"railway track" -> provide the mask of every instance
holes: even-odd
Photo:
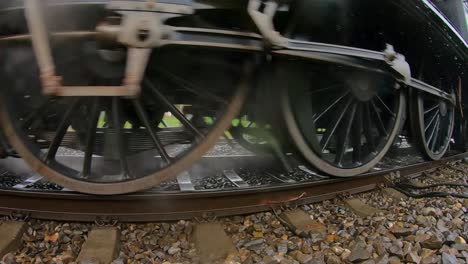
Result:
[[[31,217],[31,218],[108,223],[117,221],[128,222],[162,221],[193,218],[208,218],[257,212],[285,206],[293,206],[331,199],[338,196],[368,191],[389,183],[385,175],[398,172],[403,176],[418,174],[435,168],[447,163],[467,158],[468,153],[453,154],[439,161],[421,162],[417,158],[398,166],[388,163],[361,176],[350,179],[323,176],[308,168],[297,161],[293,163],[294,173],[283,173],[275,165],[275,160],[270,157],[255,156],[243,153],[220,155],[220,151],[227,146],[220,145],[217,155],[206,156],[189,170],[181,174],[174,180],[170,180],[150,190],[127,195],[109,196],[97,196],[77,193],[48,182],[38,175],[28,171],[21,166],[22,160],[7,159],[3,164],[3,168],[11,168],[0,177],[4,185],[0,191],[0,214],[19,219]],[[401,148],[394,160],[404,160]],[[288,158],[294,161],[294,156]]]

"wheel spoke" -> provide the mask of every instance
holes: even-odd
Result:
[[[424,115],[428,114],[429,113],[438,108],[439,108],[439,105],[437,104],[433,107],[432,107],[429,109],[425,111],[424,110]]]
[[[377,118],[377,127],[386,137],[388,136],[388,132],[387,132],[384,124],[379,112],[379,110],[376,105],[375,105],[373,101],[370,102]]]
[[[335,132],[340,123],[343,118],[353,99],[351,98],[350,97],[340,112],[331,123],[332,124],[333,124],[331,128],[327,130],[320,143],[322,144],[321,152],[324,152],[331,138]]]
[[[344,94],[337,99],[320,114],[316,117],[314,118],[313,122],[315,123],[324,115],[338,103],[350,92],[345,92]]]
[[[117,149],[119,156],[121,168],[123,174],[125,178],[129,178],[130,177],[127,160],[126,157],[126,151],[124,145],[124,138],[123,138],[121,121],[120,112],[120,98],[118,97],[113,97],[112,102],[112,120],[114,131],[115,129],[117,144]]]
[[[438,109],[431,119],[429,123],[425,127],[424,131],[426,132],[427,130],[432,124],[436,118],[437,117],[439,116],[440,109],[439,111]]]
[[[339,165],[340,165],[345,154],[349,139],[351,133],[351,129],[355,115],[356,111],[357,104],[353,102],[352,107],[347,120],[346,119],[343,125],[345,130],[341,132],[342,136],[340,141],[338,144],[338,149],[337,153],[335,157],[335,163]]]
[[[60,122],[56,131],[55,130],[55,135],[51,142],[49,146],[49,150],[48,150],[44,160],[45,161],[47,162],[54,159],[57,154],[57,151],[60,146],[62,142],[63,138],[67,132],[67,130],[70,125],[70,118],[74,111],[78,105],[79,99],[75,99],[71,105],[67,110],[63,116],[61,121]]]
[[[151,124],[147,115],[146,112],[138,99],[133,99],[132,102],[136,110],[138,116],[145,126],[156,147],[162,158],[165,162],[166,164],[170,164],[171,163],[171,159],[167,152],[166,151],[157,134],[154,130],[152,125]]]
[[[364,105],[364,110],[365,126],[364,133],[365,137],[371,148],[371,149],[375,149],[376,145],[374,139],[374,137],[372,133],[372,124],[371,113],[370,108],[368,103],[367,103],[365,104]]]
[[[362,104],[357,105],[357,106],[352,137],[351,143],[352,141],[353,155],[353,162],[356,163],[361,161],[361,137],[363,129],[363,109]]]
[[[378,100],[390,114],[394,117],[397,115],[385,104],[385,103],[377,94],[376,96]]]
[[[195,136],[199,138],[203,138],[203,134],[186,118],[184,114],[171,103],[167,98],[167,97],[162,94],[152,82],[146,79],[144,79],[144,84],[148,86],[156,97],[158,98],[160,102],[162,102],[177,119],[181,122],[183,126],[189,130]]]
[[[54,137],[49,147],[47,154],[45,158],[45,161],[49,161],[55,159],[56,154],[59,147],[65,135],[70,124],[70,118],[78,105],[80,101],[80,99],[74,99],[74,100],[69,108],[68,108],[59,124]]]
[[[440,128],[440,118],[439,118],[435,132],[434,139],[432,141],[432,146],[430,147],[431,151],[435,152],[434,151],[436,150],[434,150],[437,145],[438,141],[438,137]]]
[[[182,78],[166,70],[159,68],[156,69],[165,76],[166,76],[168,80],[169,80],[180,87],[194,94],[211,100],[222,104],[227,104],[228,102],[223,98],[206,91],[206,89],[202,89],[193,85]]]
[[[438,115],[434,125],[432,129],[429,137],[427,141],[427,145],[429,146],[430,145],[433,138],[434,134],[437,129],[439,125],[438,125],[440,121],[440,117]]]
[[[340,87],[343,85],[339,84],[335,84],[333,85],[327,86],[327,87],[316,90],[311,91],[310,94],[311,95],[319,93],[330,90],[331,89],[338,88],[336,87]]]
[[[92,155],[94,150],[94,145],[96,134],[99,117],[100,112],[99,105],[100,107],[100,102],[99,98],[95,98],[92,104],[91,111],[91,116],[87,132],[87,136],[86,143],[84,159],[82,172],[82,176],[86,178],[90,176],[91,172]]]

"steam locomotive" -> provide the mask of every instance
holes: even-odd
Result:
[[[410,139],[427,159],[440,160],[450,147],[466,151],[468,93],[466,89],[468,68],[466,3],[461,0],[430,1],[426,0],[329,0],[161,0],[157,1],[77,0],[3,0],[0,4],[0,79],[0,157],[21,158],[35,171],[53,182],[80,192],[105,195],[128,193],[147,189],[173,177],[197,161],[220,140],[236,141],[255,153],[273,152],[284,162],[285,153],[296,153],[312,167],[326,174],[339,177],[352,177],[369,171],[382,159],[400,134]]]

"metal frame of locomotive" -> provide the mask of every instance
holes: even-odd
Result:
[[[182,0],[152,1],[120,1],[50,0],[46,6],[41,0],[4,1],[0,4],[1,56],[1,121],[4,151],[22,158],[35,170],[52,181],[74,190],[96,194],[118,194],[147,189],[183,171],[210,149],[238,116],[248,117],[248,123],[241,122],[231,130],[234,137],[256,150],[263,148],[258,142],[279,138],[272,148],[279,152],[290,148],[300,152],[311,165],[328,174],[342,177],[353,176],[370,170],[384,156],[403,127],[419,145],[422,152],[430,159],[440,159],[449,148],[456,114],[463,115],[462,86],[466,84],[467,44],[448,21],[428,1],[327,1],[188,1]],[[82,158],[56,157],[60,145],[83,151]],[[160,128],[165,112],[171,112],[182,124],[176,128]],[[258,140],[245,142],[245,135]],[[8,150],[7,140],[14,150]]]

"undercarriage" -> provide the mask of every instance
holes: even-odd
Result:
[[[432,3],[425,1],[313,1],[301,0],[279,1],[191,1],[187,0],[145,1],[26,0],[22,1],[2,1],[0,8],[1,77],[3,81],[0,90],[0,157],[14,156],[24,159],[33,169],[55,183],[80,192],[105,195],[127,193],[147,189],[179,174],[200,158],[221,138],[235,141],[256,154],[271,153],[288,169],[286,153],[296,152],[310,165],[325,174],[340,177],[352,177],[369,171],[381,160],[399,135],[407,137],[416,144],[427,159],[440,160],[450,147],[466,149],[466,123],[464,110],[468,100],[465,92],[468,54],[466,40]],[[57,152],[65,148],[81,152],[81,159],[72,163],[56,159]]]

